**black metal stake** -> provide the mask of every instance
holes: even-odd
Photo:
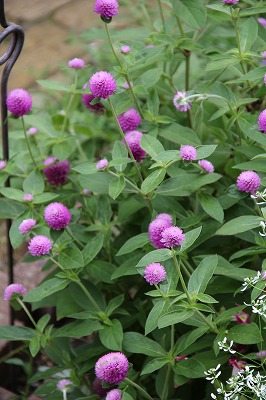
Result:
[[[0,58],[0,65],[6,64],[3,71],[1,81],[1,116],[2,138],[3,156],[3,160],[8,161],[9,157],[8,125],[6,100],[7,94],[7,85],[10,73],[12,68],[20,54],[24,43],[24,32],[21,26],[6,21],[4,9],[4,0],[0,0],[0,25],[4,28],[0,34],[0,44],[9,36],[11,36],[11,40],[8,48],[4,54]],[[11,219],[6,219],[6,236],[7,250],[8,282],[9,284],[13,283],[13,249],[10,242],[9,236],[9,232],[11,224]],[[10,324],[13,325],[14,321],[14,315],[13,310],[11,307],[10,316]],[[10,185],[10,180],[8,179],[5,184],[8,188]]]

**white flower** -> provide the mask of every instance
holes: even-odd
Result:
[[[225,336],[223,340],[223,341],[218,342],[218,346],[220,350],[227,352],[229,351],[232,354],[236,353],[236,351],[232,349],[232,347],[234,343],[233,341],[230,341],[229,345],[227,342],[227,338]]]

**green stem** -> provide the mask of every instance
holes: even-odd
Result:
[[[63,395],[63,400],[67,400],[67,391],[65,390],[62,391]]]
[[[161,398],[161,400],[167,400],[168,390],[169,384],[169,380],[171,372],[171,365],[170,362],[167,366],[167,370],[165,378],[163,390]]]
[[[121,138],[125,144],[125,145],[130,156],[136,168],[140,181],[143,182],[143,179],[140,171],[136,161],[128,144],[126,140],[125,141],[124,133],[121,128],[120,124],[119,124],[117,115],[109,96],[108,100],[111,110],[116,122]]]
[[[245,74],[246,73],[244,65],[242,59],[242,54],[240,40],[239,32],[237,24],[237,19],[233,17],[232,20],[234,27],[236,35],[237,46],[238,48],[240,60],[240,62],[243,74]]]
[[[140,189],[133,183],[128,179],[129,178],[124,177],[125,181],[131,186],[135,189],[135,191],[142,195],[144,195]],[[112,171],[108,169],[107,168],[107,172],[112,175],[118,178],[119,178],[119,175]]]
[[[182,36],[186,35],[184,34],[184,30],[180,19],[178,15],[177,14],[175,15],[179,29],[181,36]]]
[[[61,130],[61,136],[63,135],[66,128],[67,121],[70,110],[75,96],[74,94],[71,94],[69,99],[65,113],[64,118],[63,124]],[[75,92],[77,85],[77,83],[78,71],[75,71],[74,89]]]
[[[15,355],[16,354],[26,349],[29,346],[26,344],[24,344],[20,346],[6,354],[2,357],[0,359],[0,364],[4,362]]]
[[[150,400],[154,400],[143,388],[128,378],[126,378],[125,377],[124,382],[132,386],[138,390],[146,399]]]
[[[36,168],[37,166],[37,165],[33,156],[29,143],[25,125],[24,117],[22,116],[21,118],[22,124],[24,135],[28,149],[29,153],[34,165],[35,165]]]
[[[144,117],[144,116],[137,99],[130,83],[130,81],[127,73],[125,71],[123,74],[125,78],[129,88],[131,94],[138,109],[138,111],[140,114],[143,119]],[[123,66],[114,48],[110,34],[108,25],[109,24],[105,23],[105,27],[106,31],[110,46],[115,57],[121,69],[123,69]]]
[[[69,227],[66,227],[66,231],[71,238],[75,241],[83,248],[85,247],[84,244],[79,241],[72,233]]]
[[[185,294],[186,294],[187,298],[189,303],[192,304],[192,301],[189,294],[184,280],[182,275],[179,263],[176,257],[176,255],[174,249],[172,249],[172,256],[180,281]]]
[[[186,51],[184,52],[185,58],[185,65],[186,63],[185,72],[185,90],[186,92],[189,91],[190,83],[189,79],[190,77],[190,52],[186,52]],[[192,119],[191,115],[191,111],[189,110],[187,110],[187,112],[188,124],[191,129],[193,129]]]
[[[80,286],[80,287],[83,291],[90,301],[95,307],[99,312],[103,312],[102,311],[89,292],[86,288],[82,283],[80,280],[74,280],[75,283]]]
[[[163,12],[161,1],[162,0],[157,0],[157,1],[159,8],[161,18],[163,27],[163,31],[165,32],[166,30],[166,26],[164,17]]]
[[[49,257],[52,262],[57,265],[60,269],[64,271],[64,269],[59,262],[56,261],[53,257]]]
[[[154,285],[164,299],[165,299],[169,298],[160,290],[159,286],[155,283]]]
[[[188,270],[190,270],[191,273],[195,272],[194,271],[193,267],[191,266],[189,262],[185,259],[182,261],[181,260],[181,265],[184,266],[184,265],[186,266]]]
[[[17,298],[16,299],[23,309],[32,323],[36,329],[38,329],[37,326],[37,325],[29,311],[25,305],[19,297]]]

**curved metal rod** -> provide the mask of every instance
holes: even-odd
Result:
[[[8,80],[11,70],[20,54],[24,43],[24,30],[18,25],[7,22],[4,13],[4,0],[0,0],[0,23],[4,29],[0,34],[0,45],[10,34],[12,37],[7,50],[0,58],[0,65],[6,64],[2,74],[1,83],[1,112],[2,134],[3,160],[8,161],[9,157],[8,125],[6,99],[7,95],[7,86]],[[13,283],[14,278],[13,269],[13,249],[9,237],[9,233],[11,225],[11,219],[6,219],[6,232],[7,252],[8,274],[8,282],[9,284]],[[12,308],[10,314],[10,322],[13,326],[14,320],[14,313]],[[10,180],[8,179],[5,184],[8,188],[10,185]]]

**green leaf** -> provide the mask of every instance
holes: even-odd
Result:
[[[57,91],[61,91],[66,92],[69,90],[68,86],[67,86],[61,82],[53,80],[37,80],[36,82],[40,85],[46,89]]]
[[[27,125],[35,127],[42,133],[44,133],[49,137],[58,137],[58,133],[54,128],[51,122],[51,118],[49,114],[42,115],[38,115],[34,114],[36,115],[26,115],[23,117]]]
[[[220,228],[218,230],[215,235],[233,235],[247,231],[255,228],[260,226],[260,222],[261,220],[262,219],[257,216],[252,215],[248,215],[244,216],[241,216],[233,219],[227,222]]]
[[[241,311],[246,307],[245,305],[241,305],[241,306],[230,308],[230,309],[225,311],[218,315],[217,319],[215,321],[216,324],[221,324],[219,323],[227,321],[231,320],[234,315],[240,311]]]
[[[151,310],[146,320],[145,329],[145,335],[147,335],[155,329],[157,328],[158,324],[158,320],[163,312],[166,311],[169,306],[169,301],[163,300],[165,299],[161,299],[157,302],[156,302],[154,306]]]
[[[166,174],[166,170],[160,168],[151,173],[143,182],[141,186],[141,191],[145,194],[147,194],[156,189],[164,179],[164,178]]]
[[[158,95],[156,89],[152,89],[150,94],[149,95],[147,99],[147,103],[148,109],[152,115],[156,116],[157,114],[158,116],[160,100]]]
[[[1,327],[0,325],[0,340],[11,341],[24,341],[22,340],[29,341],[35,337],[35,331],[29,328],[16,326],[6,326],[2,325]]]
[[[9,218],[12,219],[17,217],[23,213],[24,210],[25,212],[25,206],[14,201],[4,198],[0,198],[0,218],[3,219]]]
[[[252,126],[249,122],[242,118],[238,118],[238,123],[240,127],[240,128],[244,133],[247,136],[253,140],[265,146],[266,146],[266,135],[258,130],[256,126]]]
[[[115,141],[112,152],[112,159],[114,160],[119,159],[128,158],[128,153],[124,145],[119,141]],[[126,165],[127,164],[117,164],[115,167],[118,172],[122,172],[125,169]]]
[[[105,312],[108,317],[123,303],[124,299],[124,294],[122,294],[114,298],[112,298],[108,304],[107,308],[106,308]]]
[[[217,146],[218,145],[205,145],[197,148],[197,160],[204,159],[208,157],[216,150]]]
[[[169,363],[169,360],[166,358],[157,358],[152,360],[148,363],[147,363],[141,372],[141,375],[149,374],[157,370],[162,368],[164,365]]]
[[[210,280],[211,279],[216,268],[218,263],[218,259],[217,255],[212,255],[206,257],[201,261],[199,265],[193,272],[189,280],[188,285],[188,292],[191,293],[204,293]]]
[[[262,172],[266,172],[266,165],[265,160],[261,159],[255,159],[253,160],[252,160],[235,165],[233,168],[243,170],[250,170]]]
[[[46,326],[50,320],[51,319],[51,315],[47,314],[46,314],[42,316],[37,323],[38,329],[42,332],[43,332]]]
[[[83,250],[82,253],[83,253],[84,265],[86,265],[88,264],[94,259],[101,249],[103,245],[104,237],[105,236],[101,233],[89,240],[88,244],[86,246]]]
[[[136,85],[143,86],[147,89],[150,87],[154,86],[159,80],[161,76],[162,71],[158,68],[151,68],[153,69],[149,69],[139,76],[139,77],[136,81]]]
[[[32,338],[29,343],[29,350],[31,354],[32,357],[35,357],[39,351],[40,349],[40,339],[37,335],[36,337]]]
[[[66,160],[72,153],[75,149],[75,147],[76,147],[74,143],[69,141],[70,140],[66,140],[62,142],[54,145],[52,149],[52,154],[60,160]]]
[[[99,332],[99,336],[102,344],[108,349],[116,351],[121,351],[122,349],[123,335],[123,329],[121,324],[119,320],[115,319],[111,321],[112,325],[111,326],[107,325],[103,325],[101,330]]]
[[[45,193],[38,194],[34,196],[33,204],[41,204],[49,202],[55,199],[59,196],[58,194],[45,192]]]
[[[201,144],[200,140],[197,135],[193,130],[188,127],[175,123],[172,124],[167,126],[167,128],[161,129],[159,129],[159,136],[160,136],[176,144],[188,144],[194,146],[199,145]]]
[[[104,282],[110,284],[114,283],[113,282],[111,278],[113,273],[116,269],[115,266],[110,263],[103,260],[94,260],[89,266],[87,270],[91,276],[100,282]]]
[[[205,25],[206,19],[207,14],[205,1],[191,0],[171,0],[174,12],[177,15],[188,25],[195,29],[199,29]]]
[[[11,227],[9,231],[9,236],[12,247],[15,249],[22,244],[25,240],[25,235],[22,235],[19,230],[19,226],[23,220],[28,218],[31,216],[30,215],[29,211],[27,211],[25,212],[13,221]]]
[[[140,234],[135,236],[131,238],[126,242],[124,244],[120,249],[116,255],[117,256],[119,256],[130,253],[139,248],[141,248],[146,244],[150,242],[150,239],[148,233],[142,233]]]
[[[87,175],[90,174],[95,174],[96,170],[96,164],[91,162],[85,162],[87,163],[83,163],[71,169],[81,174]]]
[[[81,251],[76,248],[67,248],[62,250],[59,254],[59,262],[63,267],[65,269],[76,269],[83,268],[84,264],[83,259],[83,255]]]
[[[179,253],[182,253],[192,246],[195,241],[197,240],[200,235],[202,228],[202,226],[199,227],[187,232],[185,235],[185,239],[182,244],[180,249]]]
[[[34,288],[24,297],[24,301],[27,302],[36,302],[41,300],[46,297],[63,289],[69,284],[69,280],[65,279],[60,279],[56,277],[50,279],[45,281],[35,288]]]
[[[24,194],[24,192],[15,188],[7,187],[5,187],[0,189],[0,193],[5,197],[9,199],[16,200],[20,202],[23,202],[22,198]]]
[[[211,71],[223,69],[226,67],[228,67],[236,64],[240,62],[239,59],[231,56],[221,56],[217,57],[208,63],[206,67],[206,71]]]
[[[194,313],[194,311],[192,310],[180,308],[180,310],[176,311],[172,311],[165,314],[160,317],[158,321],[158,327],[161,328],[162,328],[179,323],[184,321],[191,317]]]
[[[110,182],[112,180],[112,176],[109,173],[101,171],[100,172],[92,173],[88,175],[80,175],[79,177],[79,181],[83,189],[84,188],[88,188],[93,192],[95,192],[99,194],[107,194]]]
[[[68,337],[72,338],[73,337],[77,338],[90,335],[94,332],[100,330],[101,326],[99,322],[97,321],[89,321],[89,322],[85,320],[86,321],[77,321],[69,323],[60,328],[53,330],[52,334],[52,338],[63,337]]]
[[[160,141],[156,138],[147,134],[146,134],[141,137],[141,139],[140,144],[142,149],[146,151],[152,158],[156,160],[156,155],[164,151],[164,148]]]
[[[148,356],[157,357],[165,356],[167,354],[165,350],[163,349],[159,343],[148,338],[136,332],[127,332],[124,334],[123,347],[126,351],[131,352],[137,354],[143,354]]]
[[[234,342],[247,345],[250,344],[256,344],[262,341],[262,337],[259,329],[255,322],[253,322],[249,324],[245,324],[237,325],[235,326],[230,329],[229,330],[228,334],[226,335],[229,341],[233,340]]]
[[[43,176],[40,171],[34,170],[25,178],[25,179],[23,183],[23,189],[25,193],[30,193],[34,195],[41,193],[44,191],[44,181]]]
[[[159,250],[154,250],[150,252],[143,257],[141,259],[138,263],[136,267],[143,267],[148,265],[151,263],[156,262],[165,261],[171,258],[172,256],[171,250],[167,249],[157,249]]]
[[[202,207],[205,212],[213,218],[222,223],[224,218],[224,213],[222,208],[218,200],[214,197],[207,193],[200,193],[198,196]]]
[[[258,33],[258,25],[257,21],[253,18],[248,18],[250,19],[240,20],[239,23],[239,32],[240,44],[241,52],[244,53],[250,50],[254,42],[256,41]]]
[[[122,393],[122,400],[133,400],[133,397],[124,391]]]
[[[209,329],[208,327],[205,326],[197,328],[190,332],[185,334],[178,339],[175,345],[173,352],[173,354],[178,354],[185,351],[191,344],[195,343],[197,339],[203,336]]]
[[[125,187],[126,185],[125,179],[123,175],[118,176],[120,177],[114,177],[111,181],[109,185],[109,194],[114,200],[118,197]]]

